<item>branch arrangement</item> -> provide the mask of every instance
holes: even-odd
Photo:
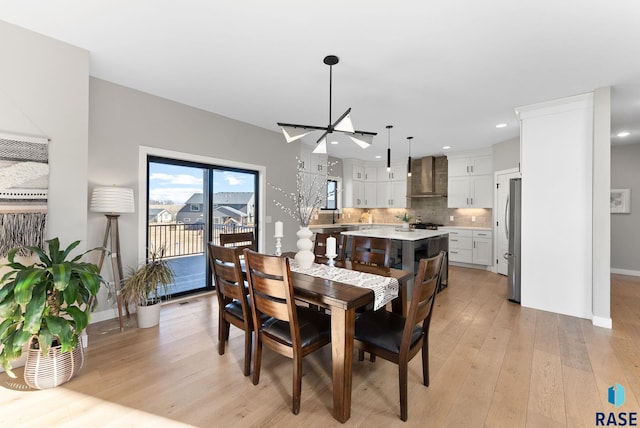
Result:
[[[319,209],[325,200],[326,196],[326,176],[317,172],[305,172],[303,166],[304,164],[302,160],[297,158],[296,193],[288,193],[280,187],[269,183],[271,187],[281,193],[287,201],[284,204],[276,200],[272,201],[287,214],[299,222],[301,226],[305,227],[309,225],[315,210]],[[334,166],[338,162],[327,162],[327,168]]]

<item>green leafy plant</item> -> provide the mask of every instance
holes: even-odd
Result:
[[[395,217],[403,222],[408,222],[410,221],[412,217],[408,212],[404,212],[395,216]]]
[[[141,266],[136,270],[131,269],[130,275],[123,282],[122,292],[125,302],[132,303],[142,306],[152,305],[160,301],[160,295],[169,296],[169,286],[174,282],[175,274],[164,257],[165,251],[165,247],[160,247],[155,250],[149,250],[149,257],[146,263]]]
[[[11,362],[21,357],[24,345],[34,336],[43,355],[47,354],[52,344],[60,344],[62,352],[71,352],[78,344],[78,335],[88,326],[90,308],[88,304],[92,296],[96,296],[103,281],[97,265],[79,261],[84,255],[99,248],[95,248],[68,260],[70,252],[79,245],[80,241],[75,241],[62,251],[57,237],[48,241],[48,255],[39,247],[18,247],[9,251],[7,264],[2,266],[12,268],[0,280],[0,318],[5,319],[0,324],[0,364],[10,377],[16,377],[11,370]],[[16,254],[25,250],[33,253],[41,260],[29,266],[15,261]]]

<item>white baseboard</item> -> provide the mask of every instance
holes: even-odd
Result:
[[[455,266],[469,268],[490,271],[495,273],[492,266],[483,265],[466,263],[462,262],[449,261],[449,265],[451,266]]]
[[[611,317],[607,318],[596,316],[594,315],[592,319],[592,324],[595,326],[610,329],[612,329],[612,321]]]
[[[611,267],[610,272],[614,274],[619,274],[633,276],[640,276],[640,271],[634,270],[620,269],[616,268],[612,268]]]

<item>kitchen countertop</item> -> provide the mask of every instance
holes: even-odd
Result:
[[[416,241],[443,235],[447,233],[446,231],[417,229],[401,230],[399,225],[398,231],[395,227],[379,227],[368,229],[349,231],[341,232],[345,235],[370,237],[387,238],[404,241]]]

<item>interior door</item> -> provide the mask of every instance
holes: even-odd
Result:
[[[520,172],[509,171],[511,172],[499,173],[496,178],[497,185],[496,194],[496,222],[494,234],[496,242],[496,250],[495,255],[496,261],[495,265],[497,274],[508,275],[508,261],[503,257],[505,253],[508,253],[508,215],[509,193],[509,180],[512,178],[517,178],[521,176]]]

